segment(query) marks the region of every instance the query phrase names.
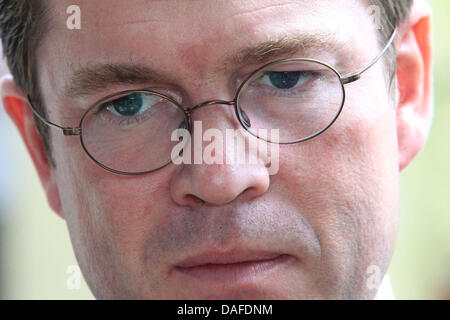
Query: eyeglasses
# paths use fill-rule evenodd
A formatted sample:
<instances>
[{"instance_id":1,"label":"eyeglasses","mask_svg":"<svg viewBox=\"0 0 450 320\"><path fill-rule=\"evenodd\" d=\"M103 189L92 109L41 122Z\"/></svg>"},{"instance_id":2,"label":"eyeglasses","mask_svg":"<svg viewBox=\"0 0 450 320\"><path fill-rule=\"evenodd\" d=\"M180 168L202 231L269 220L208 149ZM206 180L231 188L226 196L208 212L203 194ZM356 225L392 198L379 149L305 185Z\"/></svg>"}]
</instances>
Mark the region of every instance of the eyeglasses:
<instances>
[{"instance_id":1,"label":"eyeglasses","mask_svg":"<svg viewBox=\"0 0 450 320\"><path fill-rule=\"evenodd\" d=\"M297 58L277 60L260 67L244 80L231 101L213 100L200 103L189 109L185 108L170 96L150 90L128 90L113 94L101 99L88 108L77 127L62 127L47 120L37 112L28 96L31 108L36 117L48 126L59 129L66 136L79 135L82 147L91 159L105 169L118 174L135 175L150 173L160 169L171 163L171 153L178 141L172 141L172 133L181 128L192 131L192 113L198 109L209 105L220 104L234 106L235 114L241 126L252 135L269 143L286 144L298 143L314 138L328 129L340 115L345 101L345 90L344 85L355 81L381 58L393 42L397 32L395 29L387 44L376 58L360 71L343 76L333 67L326 63L313 59ZM268 138L260 133L273 129L278 129L278 139Z\"/></svg>"}]
</instances>

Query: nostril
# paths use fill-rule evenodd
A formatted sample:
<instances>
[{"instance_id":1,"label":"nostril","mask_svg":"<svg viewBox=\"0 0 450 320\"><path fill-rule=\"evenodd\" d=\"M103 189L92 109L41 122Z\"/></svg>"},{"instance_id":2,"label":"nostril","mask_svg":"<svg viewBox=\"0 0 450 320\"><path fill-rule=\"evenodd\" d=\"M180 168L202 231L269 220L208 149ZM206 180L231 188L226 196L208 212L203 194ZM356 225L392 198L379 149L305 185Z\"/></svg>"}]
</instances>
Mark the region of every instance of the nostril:
<instances>
[{"instance_id":1,"label":"nostril","mask_svg":"<svg viewBox=\"0 0 450 320\"><path fill-rule=\"evenodd\" d=\"M205 201L202 199L194 195L191 194L185 195L185 201L193 205L201 205L205 204Z\"/></svg>"}]
</instances>

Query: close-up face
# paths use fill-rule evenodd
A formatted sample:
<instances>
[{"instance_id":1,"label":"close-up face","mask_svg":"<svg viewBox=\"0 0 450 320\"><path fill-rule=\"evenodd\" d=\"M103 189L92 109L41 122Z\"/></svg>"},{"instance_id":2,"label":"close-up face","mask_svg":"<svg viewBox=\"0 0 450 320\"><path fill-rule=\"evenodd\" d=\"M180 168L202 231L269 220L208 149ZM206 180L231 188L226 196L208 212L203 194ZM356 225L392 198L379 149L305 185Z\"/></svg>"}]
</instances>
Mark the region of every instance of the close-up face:
<instances>
[{"instance_id":1,"label":"close-up face","mask_svg":"<svg viewBox=\"0 0 450 320\"><path fill-rule=\"evenodd\" d=\"M399 152L397 109L400 95L395 80L391 83L392 66L386 54L356 81L345 85L345 103L339 116L329 129L312 139L293 144L279 144L277 170L271 172L266 155L258 154L255 163L232 162L223 164L191 163L171 164L157 171L138 175L124 175L105 170L89 157L77 136L65 136L50 127L49 138L54 166L50 165L46 176L48 197L53 208L67 223L74 250L84 276L96 298L179 299L372 299L378 290L367 285L370 267L386 273L394 249L398 225L398 173L408 163ZM122 91L145 89L161 93L173 99L186 110L205 101L214 100L233 101L240 85L255 70L277 59L300 58L319 60L331 66L342 76L359 71L376 58L388 41L375 26L369 2L340 0L300 1L265 0L253 1L79 1L81 12L81 29L69 29L66 24L69 1L48 1L48 30L36 54L38 82L47 119L63 127L76 127L87 110L102 98ZM203 131L216 128L221 132L242 127L232 105L212 104L192 112L192 121L201 121ZM164 144L154 142L154 135L137 129L136 139L151 146L128 149L121 143L109 157L99 152L103 162L120 163L119 152L132 152L134 157L151 158ZM339 105L344 98L340 87L325 86L326 78L314 80L315 70L305 76L304 85L321 86L314 93L315 101ZM120 132L103 132L106 143L121 139ZM277 85L275 76L260 80L257 85ZM225 147L223 153L233 159L235 151ZM247 144L257 138L244 133ZM126 116L116 110L110 117ZM277 76L289 70L275 69Z\"/></svg>"}]
</instances>

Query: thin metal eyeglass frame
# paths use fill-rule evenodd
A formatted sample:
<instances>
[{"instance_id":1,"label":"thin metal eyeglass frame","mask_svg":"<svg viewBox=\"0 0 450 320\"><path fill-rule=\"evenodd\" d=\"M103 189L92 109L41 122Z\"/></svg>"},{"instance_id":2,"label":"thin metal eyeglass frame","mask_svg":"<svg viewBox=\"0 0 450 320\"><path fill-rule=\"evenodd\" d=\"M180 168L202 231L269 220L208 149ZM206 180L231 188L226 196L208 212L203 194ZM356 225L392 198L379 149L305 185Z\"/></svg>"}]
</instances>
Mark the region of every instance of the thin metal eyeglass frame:
<instances>
[{"instance_id":1,"label":"thin metal eyeglass frame","mask_svg":"<svg viewBox=\"0 0 450 320\"><path fill-rule=\"evenodd\" d=\"M384 49L368 64L360 70L343 76L332 66L324 62L315 59L299 58L280 59L266 64L254 71L241 83L236 92L234 99L230 101L222 100L211 100L200 103L191 108L187 109L182 106L175 100L169 96L150 90L143 89L141 90L129 90L123 91L109 95L92 104L84 113L77 127L64 127L51 122L38 113L34 107L30 96L28 95L29 104L34 115L42 122L46 125L60 130L66 136L74 136L79 135L82 147L91 159L100 166L105 169L114 173L129 175L137 175L149 173L156 171L165 167L172 162L171 160L162 166L151 170L140 172L128 172L116 170L108 167L96 160L87 149L83 141L82 129L83 121L92 109L106 102L113 97L118 97L133 93L144 93L156 95L167 100L175 105L184 113L188 131L191 132L191 114L197 109L205 106L217 104L230 105L235 107L235 113L242 127L253 136L269 143L282 144L293 144L309 140L321 134L332 126L339 116L345 103L345 85L356 81L360 79L362 74L379 61L392 44L397 34L397 30L395 28ZM307 137L292 141L282 142L274 142L259 136L250 131L243 118L239 104L239 96L242 90L250 79L256 74L262 70L273 65L288 62L303 62L318 63L328 68L336 74L340 81L343 95L341 106L332 121L326 127L315 133Z\"/></svg>"}]
</instances>

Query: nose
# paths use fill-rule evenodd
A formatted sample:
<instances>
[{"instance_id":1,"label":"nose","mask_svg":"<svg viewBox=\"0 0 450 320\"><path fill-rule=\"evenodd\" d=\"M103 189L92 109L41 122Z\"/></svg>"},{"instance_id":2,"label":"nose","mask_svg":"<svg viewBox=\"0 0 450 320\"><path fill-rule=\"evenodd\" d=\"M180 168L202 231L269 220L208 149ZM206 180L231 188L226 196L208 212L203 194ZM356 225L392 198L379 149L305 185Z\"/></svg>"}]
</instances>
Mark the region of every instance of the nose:
<instances>
[{"instance_id":1,"label":"nose","mask_svg":"<svg viewBox=\"0 0 450 320\"><path fill-rule=\"evenodd\" d=\"M191 162L181 164L172 177L170 187L172 199L179 205L194 207L204 204L220 206L230 203L238 199L242 201L249 201L262 195L269 189L270 181L269 171L266 165L267 161L248 146L248 139L257 139L247 136L244 140L244 147L237 148L238 144L236 140L230 145L229 133L230 128L242 130L230 111L230 107L224 106L220 107L216 105L212 107L208 103L208 107L204 108L194 116L202 122L195 121L192 132L190 150L186 150L191 153ZM222 144L216 144L217 148L214 152L219 163L206 161L207 150L211 151L211 143L222 140ZM233 131L234 137L239 137L239 131ZM216 135L212 138L208 133L208 129ZM197 152L203 152L200 162ZM239 162L238 159L246 159Z\"/></svg>"},{"instance_id":2,"label":"nose","mask_svg":"<svg viewBox=\"0 0 450 320\"><path fill-rule=\"evenodd\" d=\"M177 172L176 176L172 179L171 190L172 199L178 204L193 207L204 203L214 205L225 205L239 198L241 201L249 201L265 193L269 187L269 177L265 166L261 166L250 168L244 165L238 166L228 164L218 165L194 165L185 165L183 169Z\"/></svg>"}]
</instances>

